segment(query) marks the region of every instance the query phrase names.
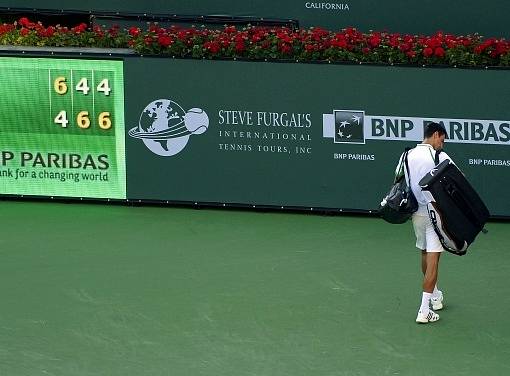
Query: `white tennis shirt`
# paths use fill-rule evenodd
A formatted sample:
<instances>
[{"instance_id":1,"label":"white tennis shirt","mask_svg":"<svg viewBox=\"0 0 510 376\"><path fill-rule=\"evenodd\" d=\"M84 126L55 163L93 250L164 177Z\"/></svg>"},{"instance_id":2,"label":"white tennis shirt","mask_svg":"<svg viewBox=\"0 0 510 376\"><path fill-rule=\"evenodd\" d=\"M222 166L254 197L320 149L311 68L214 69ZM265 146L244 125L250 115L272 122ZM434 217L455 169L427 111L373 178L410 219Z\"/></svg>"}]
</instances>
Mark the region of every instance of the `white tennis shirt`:
<instances>
[{"instance_id":1,"label":"white tennis shirt","mask_svg":"<svg viewBox=\"0 0 510 376\"><path fill-rule=\"evenodd\" d=\"M429 144L420 143L414 148L409 151L408 156L408 160L410 176L411 188L417 200L419 206L416 215L428 216L427 203L433 201L432 195L428 191L423 191L418 184L423 177L431 170L435 167L435 149ZM440 163L447 159L452 159L444 152L439 153L439 163Z\"/></svg>"}]
</instances>

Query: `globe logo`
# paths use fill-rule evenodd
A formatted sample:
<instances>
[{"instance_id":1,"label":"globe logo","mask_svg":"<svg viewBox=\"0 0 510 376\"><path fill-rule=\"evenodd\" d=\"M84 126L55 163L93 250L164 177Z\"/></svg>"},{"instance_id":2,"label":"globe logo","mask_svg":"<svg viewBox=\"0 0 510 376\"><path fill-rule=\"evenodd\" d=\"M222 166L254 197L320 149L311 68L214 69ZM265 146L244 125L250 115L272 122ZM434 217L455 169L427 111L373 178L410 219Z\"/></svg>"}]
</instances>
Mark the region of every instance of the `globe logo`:
<instances>
[{"instance_id":1,"label":"globe logo","mask_svg":"<svg viewBox=\"0 0 510 376\"><path fill-rule=\"evenodd\" d=\"M168 99L157 99L147 105L142 112L139 119L139 124L128 131L129 136L142 140L146 147L154 153L161 156L174 156L183 150L187 144L191 135L198 135L204 133L207 129L209 125L209 119L207 114L200 108L192 108L186 112L178 103Z\"/></svg>"}]
</instances>

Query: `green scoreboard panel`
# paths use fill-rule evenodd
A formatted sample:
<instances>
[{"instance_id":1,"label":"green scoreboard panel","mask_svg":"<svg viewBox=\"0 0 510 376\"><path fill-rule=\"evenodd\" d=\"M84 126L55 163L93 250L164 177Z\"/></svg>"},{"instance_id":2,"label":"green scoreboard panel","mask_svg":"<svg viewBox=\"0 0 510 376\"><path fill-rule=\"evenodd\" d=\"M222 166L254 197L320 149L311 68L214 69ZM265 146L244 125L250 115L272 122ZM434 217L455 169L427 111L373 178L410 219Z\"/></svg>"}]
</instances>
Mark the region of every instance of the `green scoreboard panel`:
<instances>
[{"instance_id":1,"label":"green scoreboard panel","mask_svg":"<svg viewBox=\"0 0 510 376\"><path fill-rule=\"evenodd\" d=\"M109 60L0 57L0 194L76 197L126 199L126 188L124 129L124 102L123 61Z\"/></svg>"}]
</instances>

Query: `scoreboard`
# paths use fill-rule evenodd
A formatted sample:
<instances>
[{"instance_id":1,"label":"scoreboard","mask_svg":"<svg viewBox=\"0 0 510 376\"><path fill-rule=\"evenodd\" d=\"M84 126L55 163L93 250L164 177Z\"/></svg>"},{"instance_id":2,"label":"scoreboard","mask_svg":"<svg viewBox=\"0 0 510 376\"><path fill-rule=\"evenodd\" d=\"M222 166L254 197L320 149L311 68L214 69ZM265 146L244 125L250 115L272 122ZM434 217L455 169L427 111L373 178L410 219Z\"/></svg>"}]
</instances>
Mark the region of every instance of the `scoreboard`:
<instances>
[{"instance_id":1,"label":"scoreboard","mask_svg":"<svg viewBox=\"0 0 510 376\"><path fill-rule=\"evenodd\" d=\"M126 199L126 180L124 126L124 94L123 61L112 60L0 57L0 194Z\"/></svg>"}]
</instances>

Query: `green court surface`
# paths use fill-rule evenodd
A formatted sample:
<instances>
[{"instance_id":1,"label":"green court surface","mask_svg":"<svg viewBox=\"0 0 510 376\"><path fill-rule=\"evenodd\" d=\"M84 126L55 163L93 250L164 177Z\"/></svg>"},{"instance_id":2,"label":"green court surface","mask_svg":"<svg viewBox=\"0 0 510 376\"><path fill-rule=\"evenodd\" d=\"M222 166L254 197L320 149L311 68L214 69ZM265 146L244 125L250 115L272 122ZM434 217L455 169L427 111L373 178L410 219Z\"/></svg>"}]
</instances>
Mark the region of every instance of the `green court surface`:
<instances>
[{"instance_id":1,"label":"green court surface","mask_svg":"<svg viewBox=\"0 0 510 376\"><path fill-rule=\"evenodd\" d=\"M413 321L422 295L418 253L415 249L411 224L391 225L371 216L327 216L287 213L152 207L134 207L92 204L2 201L0 205L0 376L44 375L77 376L157 375L210 376L457 375L510 375L510 319L508 222L490 222L487 235L480 235L465 257L444 254L441 261L440 282L447 304L438 323L420 326Z\"/></svg>"}]
</instances>

